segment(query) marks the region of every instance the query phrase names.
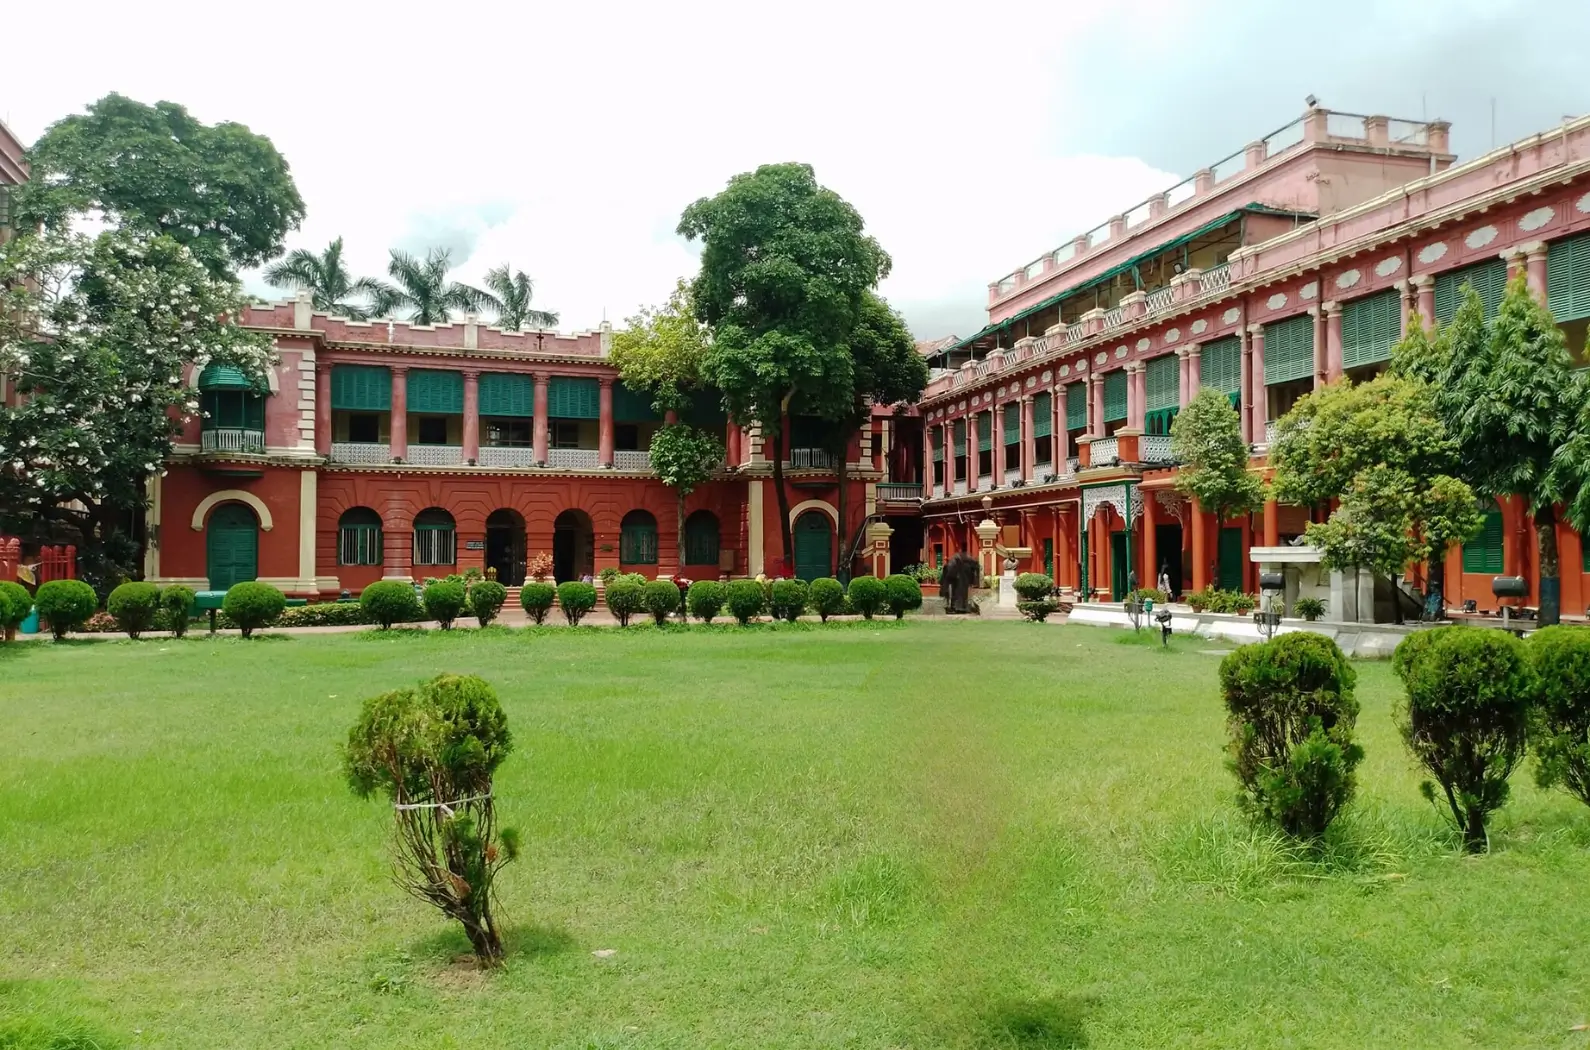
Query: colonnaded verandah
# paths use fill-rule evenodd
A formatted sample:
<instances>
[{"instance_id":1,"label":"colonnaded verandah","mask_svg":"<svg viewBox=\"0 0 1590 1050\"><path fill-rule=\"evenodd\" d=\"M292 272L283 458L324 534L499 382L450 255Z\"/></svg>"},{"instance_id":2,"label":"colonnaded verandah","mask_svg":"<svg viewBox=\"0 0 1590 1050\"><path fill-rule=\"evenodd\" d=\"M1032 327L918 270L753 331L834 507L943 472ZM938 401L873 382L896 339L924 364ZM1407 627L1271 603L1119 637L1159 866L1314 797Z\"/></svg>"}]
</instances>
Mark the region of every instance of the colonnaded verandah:
<instances>
[{"instance_id":1,"label":"colonnaded verandah","mask_svg":"<svg viewBox=\"0 0 1590 1050\"><path fill-rule=\"evenodd\" d=\"M649 473L648 441L661 424L647 398L625 388L609 360L611 327L586 332L504 331L468 317L453 325L354 320L315 312L307 298L251 307L242 322L271 336L280 357L262 397L240 375L214 365L191 377L205 406L148 492L145 578L217 590L254 577L301 597L359 590L371 581L491 567L510 586L523 582L528 558L550 552L559 581L618 567L651 575L831 574L854 551L853 571L881 574L979 548L975 526L991 513L1004 543L1067 589L1121 598L1130 568L1145 582L1167 571L1176 592L1208 585L1255 590L1261 551L1282 547L1305 531L1309 510L1270 503L1249 517L1218 523L1177 493L1168 432L1176 414L1201 387L1229 394L1259 470L1276 422L1301 395L1342 375L1363 379L1381 370L1413 317L1449 321L1468 283L1494 313L1509 275L1523 270L1582 358L1590 319L1590 117L1569 121L1459 165L1449 149L1449 124L1310 109L1298 119L988 284L987 327L919 345L935 372L918 405L877 408L846 450L849 521L838 522L836 462L815 420L789 419L785 473L795 545L794 566L783 566L771 467L755 421L730 420L710 395L695 405L691 421L722 433L728 457L715 479L690 495L682 537L671 492ZM1492 505L1483 532L1447 559L1447 605L1493 609L1492 576L1522 575L1536 600L1537 558L1526 513L1516 498ZM1562 608L1571 615L1590 601L1590 544L1561 524ZM0 187L26 177L19 145L0 135Z\"/></svg>"}]
</instances>

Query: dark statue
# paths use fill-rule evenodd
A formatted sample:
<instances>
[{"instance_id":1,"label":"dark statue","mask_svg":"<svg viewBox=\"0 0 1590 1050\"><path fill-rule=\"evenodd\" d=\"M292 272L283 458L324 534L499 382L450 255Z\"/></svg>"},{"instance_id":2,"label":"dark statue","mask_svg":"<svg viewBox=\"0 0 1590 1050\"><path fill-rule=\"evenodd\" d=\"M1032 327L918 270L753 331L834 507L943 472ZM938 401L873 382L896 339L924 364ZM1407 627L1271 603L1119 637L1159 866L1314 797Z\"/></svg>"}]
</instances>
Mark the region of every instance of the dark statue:
<instances>
[{"instance_id":1,"label":"dark statue","mask_svg":"<svg viewBox=\"0 0 1590 1050\"><path fill-rule=\"evenodd\" d=\"M945 601L947 613L969 613L969 593L971 589L981 586L981 571L978 561L964 552L956 552L942 568L940 577L941 591Z\"/></svg>"}]
</instances>

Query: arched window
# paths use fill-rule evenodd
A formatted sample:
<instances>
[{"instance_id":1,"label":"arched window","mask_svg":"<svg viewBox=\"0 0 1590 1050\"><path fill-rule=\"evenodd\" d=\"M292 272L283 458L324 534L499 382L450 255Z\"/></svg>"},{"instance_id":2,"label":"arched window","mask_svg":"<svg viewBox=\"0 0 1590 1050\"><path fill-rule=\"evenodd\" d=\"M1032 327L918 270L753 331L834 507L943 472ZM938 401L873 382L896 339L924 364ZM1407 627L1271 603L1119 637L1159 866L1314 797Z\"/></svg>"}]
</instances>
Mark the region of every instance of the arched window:
<instances>
[{"instance_id":1,"label":"arched window","mask_svg":"<svg viewBox=\"0 0 1590 1050\"><path fill-rule=\"evenodd\" d=\"M687 518L685 525L684 564L694 566L711 566L715 568L719 565L720 533L719 522L715 515L705 510L698 510Z\"/></svg>"},{"instance_id":2,"label":"arched window","mask_svg":"<svg viewBox=\"0 0 1590 1050\"><path fill-rule=\"evenodd\" d=\"M657 524L653 515L643 510L635 510L626 515L621 522L620 561L624 564L657 564Z\"/></svg>"},{"instance_id":3,"label":"arched window","mask_svg":"<svg viewBox=\"0 0 1590 1050\"><path fill-rule=\"evenodd\" d=\"M439 508L428 508L415 516L413 530L413 564L419 566L450 566L455 564L455 525L453 517L447 512Z\"/></svg>"},{"instance_id":4,"label":"arched window","mask_svg":"<svg viewBox=\"0 0 1590 1050\"><path fill-rule=\"evenodd\" d=\"M1498 505L1492 503L1488 510L1482 530L1472 539L1463 545L1462 572L1495 576L1503 572L1504 523L1502 513Z\"/></svg>"},{"instance_id":5,"label":"arched window","mask_svg":"<svg viewBox=\"0 0 1590 1050\"><path fill-rule=\"evenodd\" d=\"M382 519L375 511L364 507L355 507L345 511L339 519L338 540L338 565L379 565L383 563Z\"/></svg>"}]
</instances>

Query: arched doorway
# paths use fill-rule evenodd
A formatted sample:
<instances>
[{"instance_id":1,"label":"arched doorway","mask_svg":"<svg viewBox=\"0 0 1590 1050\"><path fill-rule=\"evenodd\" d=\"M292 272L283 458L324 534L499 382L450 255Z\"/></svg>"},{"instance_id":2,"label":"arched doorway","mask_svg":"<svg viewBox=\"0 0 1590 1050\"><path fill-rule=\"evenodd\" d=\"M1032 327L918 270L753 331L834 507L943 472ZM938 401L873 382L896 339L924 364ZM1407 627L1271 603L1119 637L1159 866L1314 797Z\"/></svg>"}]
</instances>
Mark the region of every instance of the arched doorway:
<instances>
[{"instance_id":1,"label":"arched doorway","mask_svg":"<svg viewBox=\"0 0 1590 1050\"><path fill-rule=\"evenodd\" d=\"M207 575L209 588L214 591L226 591L235 583L254 580L257 575L258 539L259 526L257 517L251 508L241 503L231 502L219 505L212 511L206 526Z\"/></svg>"},{"instance_id":2,"label":"arched doorway","mask_svg":"<svg viewBox=\"0 0 1590 1050\"><path fill-rule=\"evenodd\" d=\"M594 530L589 516L583 511L571 509L560 513L554 522L553 553L553 568L555 580L560 583L578 579L588 575L594 575Z\"/></svg>"},{"instance_id":3,"label":"arched doorway","mask_svg":"<svg viewBox=\"0 0 1590 1050\"><path fill-rule=\"evenodd\" d=\"M517 511L504 508L495 511L486 519L485 563L488 568L495 569L497 581L505 586L518 586L523 584L526 570L526 543L524 519Z\"/></svg>"},{"instance_id":4,"label":"arched doorway","mask_svg":"<svg viewBox=\"0 0 1590 1050\"><path fill-rule=\"evenodd\" d=\"M832 521L826 513L818 510L807 510L796 519L793 532L796 578L807 581L829 576L832 572L833 550L833 530Z\"/></svg>"}]
</instances>

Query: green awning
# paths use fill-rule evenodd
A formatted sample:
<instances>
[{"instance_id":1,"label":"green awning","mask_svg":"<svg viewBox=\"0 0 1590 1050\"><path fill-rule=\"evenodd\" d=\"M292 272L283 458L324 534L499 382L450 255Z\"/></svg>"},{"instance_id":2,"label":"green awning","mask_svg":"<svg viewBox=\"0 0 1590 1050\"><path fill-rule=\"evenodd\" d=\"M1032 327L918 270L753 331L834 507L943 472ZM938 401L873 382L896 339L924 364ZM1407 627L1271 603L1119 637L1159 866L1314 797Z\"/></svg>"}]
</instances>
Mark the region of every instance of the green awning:
<instances>
[{"instance_id":1,"label":"green awning","mask_svg":"<svg viewBox=\"0 0 1590 1050\"><path fill-rule=\"evenodd\" d=\"M240 369L232 365L217 363L211 363L204 368L197 381L198 389L202 391L228 389L252 390L254 385Z\"/></svg>"}]
</instances>

